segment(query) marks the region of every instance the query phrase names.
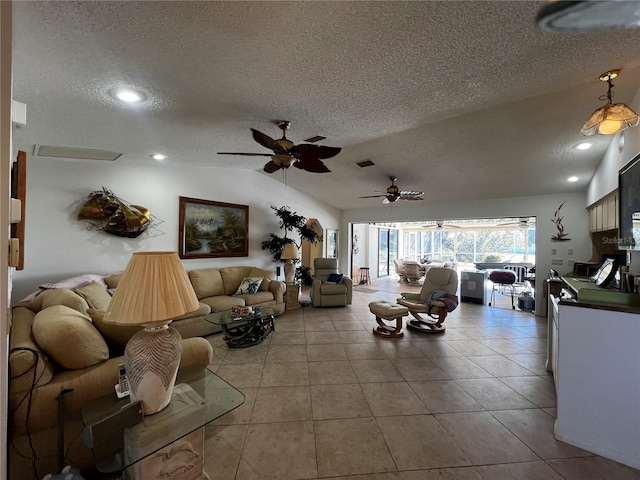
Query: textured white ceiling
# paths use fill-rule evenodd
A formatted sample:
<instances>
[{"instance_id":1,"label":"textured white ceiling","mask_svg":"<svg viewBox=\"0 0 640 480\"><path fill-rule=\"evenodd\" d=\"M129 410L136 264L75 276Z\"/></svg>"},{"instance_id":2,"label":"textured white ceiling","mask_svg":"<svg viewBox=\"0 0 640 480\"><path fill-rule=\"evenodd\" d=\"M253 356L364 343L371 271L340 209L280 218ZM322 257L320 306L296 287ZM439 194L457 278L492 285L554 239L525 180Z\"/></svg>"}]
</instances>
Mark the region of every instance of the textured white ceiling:
<instances>
[{"instance_id":1,"label":"textured white ceiling","mask_svg":"<svg viewBox=\"0 0 640 480\"><path fill-rule=\"evenodd\" d=\"M149 155L161 150L170 157L165 163L261 170L268 157L217 156L216 151L269 152L251 139L250 127L278 139L280 132L274 122L283 118L293 122L288 137L296 143L317 134L328 137L321 144L344 148L338 156L324 161L333 172L319 175L289 168L286 182L341 209L374 206L382 199L358 199L389 186L388 175L397 175L401 190L425 190L425 199L434 202L576 191L585 189L611 138L595 137L596 146L585 153L570 148L585 138L578 133L582 124L602 102L597 98L607 91L597 76L610 69L623 68L615 84L616 101L630 102L640 88L640 30L611 33L572 35L541 32L533 22L542 2L517 1L337 2L62 2L14 2L14 98L28 104L28 126L15 131L15 146L31 152L35 143L112 150L124 153L116 162L151 162ZM137 109L119 106L107 93L110 88L124 85L139 88L148 95L149 101ZM362 170L354 163L370 158L376 165ZM564 180L572 174L581 179L573 185Z\"/></svg>"}]
</instances>

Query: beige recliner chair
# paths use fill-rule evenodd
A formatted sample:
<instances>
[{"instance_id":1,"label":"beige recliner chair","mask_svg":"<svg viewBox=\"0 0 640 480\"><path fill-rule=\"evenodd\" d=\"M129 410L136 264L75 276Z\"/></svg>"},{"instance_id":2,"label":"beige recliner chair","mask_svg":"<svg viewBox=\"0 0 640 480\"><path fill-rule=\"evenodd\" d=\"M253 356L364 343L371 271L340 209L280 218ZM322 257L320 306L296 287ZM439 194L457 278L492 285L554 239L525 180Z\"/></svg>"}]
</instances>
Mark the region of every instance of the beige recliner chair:
<instances>
[{"instance_id":1,"label":"beige recliner chair","mask_svg":"<svg viewBox=\"0 0 640 480\"><path fill-rule=\"evenodd\" d=\"M314 276L311 287L310 294L313 307L344 306L352 304L352 279L342 276L339 282L332 282L329 278L331 274L339 275L338 268L337 259L333 258L316 258L314 261Z\"/></svg>"},{"instance_id":2,"label":"beige recliner chair","mask_svg":"<svg viewBox=\"0 0 640 480\"><path fill-rule=\"evenodd\" d=\"M420 293L405 292L401 293L402 298L397 298L397 303L408 308L410 313L416 318L407 323L407 328L424 333L441 333L445 331L445 327L442 325L448 313L447 306L443 300L437 299L438 295L434 295L434 292L445 293L451 295L455 295L458 287L458 276L456 271L452 269L435 267L426 272L424 282L422 287ZM421 317L420 313L429 315L429 319Z\"/></svg>"}]
</instances>

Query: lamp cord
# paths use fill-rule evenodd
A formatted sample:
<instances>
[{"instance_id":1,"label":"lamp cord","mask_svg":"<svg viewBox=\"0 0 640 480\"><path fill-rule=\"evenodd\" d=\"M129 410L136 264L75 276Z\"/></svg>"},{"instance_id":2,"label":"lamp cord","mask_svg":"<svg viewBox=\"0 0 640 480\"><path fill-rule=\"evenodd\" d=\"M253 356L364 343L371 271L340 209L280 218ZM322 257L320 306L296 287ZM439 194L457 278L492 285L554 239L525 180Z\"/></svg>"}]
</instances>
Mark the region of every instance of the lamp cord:
<instances>
[{"instance_id":1,"label":"lamp cord","mask_svg":"<svg viewBox=\"0 0 640 480\"><path fill-rule=\"evenodd\" d=\"M34 362L32 366L24 372L19 375L10 377L10 381L27 375L31 370L33 373L29 390L13 409L9 413L9 424L13 425L13 416L26 400L27 401L26 424L25 428L27 433L28 442L31 453L31 457L26 456L20 452L14 442L13 435L11 439L11 444L17 455L23 458L31 460L34 478L38 479L37 464L37 457L33 441L29 422L31 411L33 392L37 383L44 374L44 369L39 376L37 375L38 353L32 349L21 347L12 349L12 351L23 351L30 352L34 358Z\"/></svg>"}]
</instances>

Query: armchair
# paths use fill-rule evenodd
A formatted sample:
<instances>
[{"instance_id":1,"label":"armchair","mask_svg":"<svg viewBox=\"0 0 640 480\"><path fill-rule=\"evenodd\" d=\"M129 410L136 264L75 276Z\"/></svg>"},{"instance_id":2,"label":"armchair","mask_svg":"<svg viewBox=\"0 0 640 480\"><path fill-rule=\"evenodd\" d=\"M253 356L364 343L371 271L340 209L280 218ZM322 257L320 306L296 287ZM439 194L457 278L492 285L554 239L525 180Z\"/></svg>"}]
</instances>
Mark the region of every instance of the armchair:
<instances>
[{"instance_id":1,"label":"armchair","mask_svg":"<svg viewBox=\"0 0 640 480\"><path fill-rule=\"evenodd\" d=\"M404 264L400 259L394 258L393 260L396 274L399 276L399 281L401 282L405 282L407 281L405 273L405 269Z\"/></svg>"},{"instance_id":2,"label":"armchair","mask_svg":"<svg viewBox=\"0 0 640 480\"><path fill-rule=\"evenodd\" d=\"M420 293L405 292L401 293L402 297L397 299L397 303L408 308L410 312L415 319L407 323L407 328L424 333L443 333L445 329L442 324L446 318L448 311L447 305L443 299L437 299L442 292L451 295L455 295L458 287L458 276L456 271L452 269L436 267L428 270L425 275L425 279L422 287ZM420 316L420 313L428 314L430 318L426 319Z\"/></svg>"},{"instance_id":3,"label":"armchair","mask_svg":"<svg viewBox=\"0 0 640 480\"><path fill-rule=\"evenodd\" d=\"M331 274L338 274L337 258L316 258L314 261L314 276L310 291L311 302L314 307L343 306L352 304L352 279L343 276L340 282L336 283L331 283L327 281Z\"/></svg>"}]
</instances>

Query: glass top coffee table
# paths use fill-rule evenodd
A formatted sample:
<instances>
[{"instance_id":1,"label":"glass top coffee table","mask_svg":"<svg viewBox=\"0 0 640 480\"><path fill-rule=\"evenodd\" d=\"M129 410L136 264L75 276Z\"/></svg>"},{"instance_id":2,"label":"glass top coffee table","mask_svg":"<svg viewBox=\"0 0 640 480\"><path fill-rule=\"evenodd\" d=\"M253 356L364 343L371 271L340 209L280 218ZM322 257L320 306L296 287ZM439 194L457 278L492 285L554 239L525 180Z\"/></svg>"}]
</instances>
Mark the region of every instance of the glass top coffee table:
<instances>
[{"instance_id":1,"label":"glass top coffee table","mask_svg":"<svg viewBox=\"0 0 640 480\"><path fill-rule=\"evenodd\" d=\"M206 321L221 326L227 345L231 348L243 348L259 344L272 332L275 330L275 317L281 313L281 310L273 307L260 307L259 311L249 315L243 316L236 314L230 310L208 314L204 317Z\"/></svg>"},{"instance_id":2,"label":"glass top coffee table","mask_svg":"<svg viewBox=\"0 0 640 480\"><path fill-rule=\"evenodd\" d=\"M142 417L135 413L140 410L139 402L131 403L129 396L118 400L115 393L92 401L83 406L81 414L86 427L84 435L85 441L93 450L97 471L104 473L112 473L125 470L177 441L186 437L210 422L242 405L245 399L244 394L226 382L207 368L194 366L179 369L171 401L167 407L158 413Z\"/></svg>"}]
</instances>

